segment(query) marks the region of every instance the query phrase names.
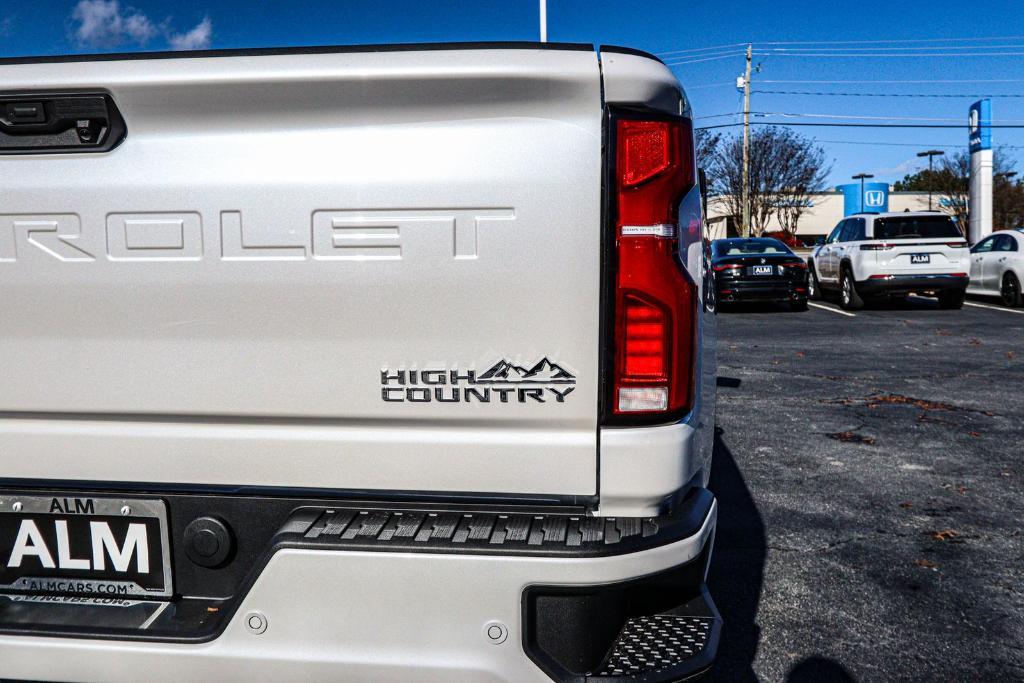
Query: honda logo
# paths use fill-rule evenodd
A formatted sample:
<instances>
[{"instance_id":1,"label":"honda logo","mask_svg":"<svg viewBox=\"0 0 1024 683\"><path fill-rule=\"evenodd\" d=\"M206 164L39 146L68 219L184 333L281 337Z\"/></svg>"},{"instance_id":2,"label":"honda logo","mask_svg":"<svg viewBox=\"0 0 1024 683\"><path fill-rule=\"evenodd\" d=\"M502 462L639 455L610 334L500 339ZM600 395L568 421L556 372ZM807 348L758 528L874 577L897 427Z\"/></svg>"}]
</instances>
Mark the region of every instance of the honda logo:
<instances>
[{"instance_id":1,"label":"honda logo","mask_svg":"<svg viewBox=\"0 0 1024 683\"><path fill-rule=\"evenodd\" d=\"M885 193L881 190L867 190L864 194L864 203L865 207L872 207L877 208L883 206L885 201Z\"/></svg>"}]
</instances>

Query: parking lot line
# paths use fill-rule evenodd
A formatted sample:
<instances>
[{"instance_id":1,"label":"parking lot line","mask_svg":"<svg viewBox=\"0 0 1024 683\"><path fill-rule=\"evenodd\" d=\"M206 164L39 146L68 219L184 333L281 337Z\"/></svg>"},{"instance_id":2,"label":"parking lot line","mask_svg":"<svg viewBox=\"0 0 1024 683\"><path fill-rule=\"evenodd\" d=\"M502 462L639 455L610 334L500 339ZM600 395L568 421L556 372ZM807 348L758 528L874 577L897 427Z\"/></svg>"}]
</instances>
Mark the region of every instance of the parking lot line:
<instances>
[{"instance_id":1,"label":"parking lot line","mask_svg":"<svg viewBox=\"0 0 1024 683\"><path fill-rule=\"evenodd\" d=\"M856 317L856 315L845 311L828 306L823 305L812 302L808 302L808 305L816 308L849 317Z\"/></svg>"},{"instance_id":2,"label":"parking lot line","mask_svg":"<svg viewBox=\"0 0 1024 683\"><path fill-rule=\"evenodd\" d=\"M964 302L964 305L969 306L1011 313L1024 314L1024 309L1016 309L996 306L987 304L983 304L971 302Z\"/></svg>"}]
</instances>

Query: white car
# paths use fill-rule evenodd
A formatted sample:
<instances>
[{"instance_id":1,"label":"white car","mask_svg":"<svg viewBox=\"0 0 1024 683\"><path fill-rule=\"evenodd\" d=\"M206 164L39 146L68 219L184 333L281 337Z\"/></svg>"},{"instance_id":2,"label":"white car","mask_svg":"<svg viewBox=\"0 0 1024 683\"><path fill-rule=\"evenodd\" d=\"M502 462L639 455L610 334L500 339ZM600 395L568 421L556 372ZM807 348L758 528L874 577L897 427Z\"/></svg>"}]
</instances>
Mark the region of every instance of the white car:
<instances>
[{"instance_id":1,"label":"white car","mask_svg":"<svg viewBox=\"0 0 1024 683\"><path fill-rule=\"evenodd\" d=\"M823 242L815 247L809 260L809 294L812 299L820 298L829 292L837 292L843 308L849 310L861 309L868 298L902 298L913 292L919 295L936 296L942 308L957 309L962 307L968 285L970 256L967 243L956 224L947 215L937 212L903 212L899 213L857 214L843 219Z\"/></svg>"},{"instance_id":2,"label":"white car","mask_svg":"<svg viewBox=\"0 0 1024 683\"><path fill-rule=\"evenodd\" d=\"M1013 230L998 231L975 244L971 251L970 283L967 291L972 294L999 296L1004 304L1009 307L1018 307L1024 305L1021 284L1024 273L1024 228L1017 228Z\"/></svg>"}]
</instances>

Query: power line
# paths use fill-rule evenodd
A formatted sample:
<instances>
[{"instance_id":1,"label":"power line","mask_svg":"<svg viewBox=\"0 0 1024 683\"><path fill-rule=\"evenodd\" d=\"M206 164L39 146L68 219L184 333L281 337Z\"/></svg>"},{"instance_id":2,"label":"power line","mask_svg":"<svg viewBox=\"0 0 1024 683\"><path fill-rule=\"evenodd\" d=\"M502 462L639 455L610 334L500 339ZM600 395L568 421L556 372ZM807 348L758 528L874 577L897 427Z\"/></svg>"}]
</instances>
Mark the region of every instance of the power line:
<instances>
[{"instance_id":1,"label":"power line","mask_svg":"<svg viewBox=\"0 0 1024 683\"><path fill-rule=\"evenodd\" d=\"M738 52L734 53L720 55L705 57L697 59L690 59L683 61L671 61L663 62L668 66L676 66L723 59L738 57L742 57L744 53L742 52Z\"/></svg>"},{"instance_id":2,"label":"power line","mask_svg":"<svg viewBox=\"0 0 1024 683\"><path fill-rule=\"evenodd\" d=\"M965 148L965 145L959 144L912 143L907 143L876 141L826 140L813 138L814 141L823 144L848 144L859 145L912 147L917 148L925 147L955 149ZM1024 146L1012 145L1000 145L994 143L994 147L1002 149L1024 149Z\"/></svg>"},{"instance_id":3,"label":"power line","mask_svg":"<svg viewBox=\"0 0 1024 683\"><path fill-rule=\"evenodd\" d=\"M967 124L902 124L868 123L830 122L789 122L767 121L751 121L750 125L773 125L786 127L795 126L818 127L882 128L889 128L912 129L916 128L925 129L958 129L962 130L970 128ZM1024 124L992 124L984 127L990 129L1024 129ZM741 123L727 123L695 128L699 130L733 127L744 125Z\"/></svg>"},{"instance_id":4,"label":"power line","mask_svg":"<svg viewBox=\"0 0 1024 683\"><path fill-rule=\"evenodd\" d=\"M963 83L1024 83L1024 79L970 79L924 80L782 80L758 79L762 83L787 84L940 84Z\"/></svg>"},{"instance_id":5,"label":"power line","mask_svg":"<svg viewBox=\"0 0 1024 683\"><path fill-rule=\"evenodd\" d=\"M819 52L815 53L765 52L758 50L756 54L778 57L819 58L825 59L830 58L909 58L982 57L999 57L1024 56L1024 52L998 52L976 53L929 53L911 54L883 52L868 54L834 53Z\"/></svg>"},{"instance_id":6,"label":"power line","mask_svg":"<svg viewBox=\"0 0 1024 683\"><path fill-rule=\"evenodd\" d=\"M709 84L693 85L685 86L685 90L689 91L692 90L726 86L735 87L735 82L727 82L725 83L717 83Z\"/></svg>"},{"instance_id":7,"label":"power line","mask_svg":"<svg viewBox=\"0 0 1024 683\"><path fill-rule=\"evenodd\" d=\"M665 57L665 61L686 60L704 58L709 56L734 54L745 52L745 48L729 48L731 49L713 50L708 52L692 54L683 54Z\"/></svg>"},{"instance_id":8,"label":"power line","mask_svg":"<svg viewBox=\"0 0 1024 683\"><path fill-rule=\"evenodd\" d=\"M794 95L807 96L841 96L864 97L881 97L942 98L1024 98L1024 94L1019 93L1009 94L940 94L932 93L928 94L920 93L869 93L835 92L795 91L773 90L756 90L752 92L760 94Z\"/></svg>"},{"instance_id":9,"label":"power line","mask_svg":"<svg viewBox=\"0 0 1024 683\"><path fill-rule=\"evenodd\" d=\"M896 121L954 122L959 122L964 120L958 117L914 117L890 116L829 114L822 113L788 112L752 111L751 115L762 117L774 116L783 117L817 118L836 119L863 120ZM701 116L696 119L718 118L739 115L735 112ZM1024 120L1004 119L1004 123L1019 123L1024 124ZM968 125L964 122L963 126Z\"/></svg>"},{"instance_id":10,"label":"power line","mask_svg":"<svg viewBox=\"0 0 1024 683\"><path fill-rule=\"evenodd\" d=\"M962 118L940 117L910 117L888 116L862 115L840 115L834 114L812 113L780 112L757 112L756 115L761 116L795 117L812 118L863 120L902 121L916 121L939 122L945 121L952 122L962 121Z\"/></svg>"},{"instance_id":11,"label":"power line","mask_svg":"<svg viewBox=\"0 0 1024 683\"><path fill-rule=\"evenodd\" d=\"M964 145L943 144L921 143L901 143L878 141L855 141L825 140L814 138L814 141L823 144L848 144L861 145L884 146L914 147L917 148L924 147L947 148L953 148L964 147Z\"/></svg>"},{"instance_id":12,"label":"power line","mask_svg":"<svg viewBox=\"0 0 1024 683\"><path fill-rule=\"evenodd\" d=\"M947 38L901 39L850 40L830 41L763 41L758 44L771 45L819 45L824 44L841 45L864 44L881 44L894 43L899 44L922 43L951 42L983 42L999 40L1017 40L1024 39L1020 34L1015 36Z\"/></svg>"},{"instance_id":13,"label":"power line","mask_svg":"<svg viewBox=\"0 0 1024 683\"><path fill-rule=\"evenodd\" d=\"M798 50L811 51L824 50L831 46L874 45L878 47L866 47L862 48L848 47L843 49L852 50L879 51L888 49L895 50L933 50L946 49L965 50L978 48L991 49L1005 46L982 44L994 41L1007 41L1024 40L1024 35L968 38L891 39L883 40L765 41L751 41L702 47L671 50L655 53L659 56L688 55L725 50L731 48L742 48L751 43L764 46L823 46L821 47L789 48L783 47L769 48L775 50ZM931 47L924 45L930 43L980 43L976 46L966 45L951 45L947 46L937 45ZM917 47L894 47L904 45L917 45Z\"/></svg>"},{"instance_id":14,"label":"power line","mask_svg":"<svg viewBox=\"0 0 1024 683\"><path fill-rule=\"evenodd\" d=\"M661 56L684 53L706 52L711 51L723 50L727 48L746 47L747 43L736 43L700 48L693 48L661 52L656 54Z\"/></svg>"},{"instance_id":15,"label":"power line","mask_svg":"<svg viewBox=\"0 0 1024 683\"><path fill-rule=\"evenodd\" d=\"M995 45L974 45L954 46L956 45L930 47L924 46L907 47L893 46L867 47L843 47L834 49L849 52L870 52L891 51L908 52L912 51L923 52L933 52L943 50L952 50L957 51L982 49L986 50L1007 49L1022 49L1024 45L1018 44L997 44ZM828 47L810 47L806 48L764 48L773 52L797 53L830 51Z\"/></svg>"},{"instance_id":16,"label":"power line","mask_svg":"<svg viewBox=\"0 0 1024 683\"><path fill-rule=\"evenodd\" d=\"M705 115L694 117L693 121L694 120L698 120L716 118L720 118L732 116L738 116L742 114L742 112L733 112L731 113L726 113L711 115Z\"/></svg>"}]
</instances>

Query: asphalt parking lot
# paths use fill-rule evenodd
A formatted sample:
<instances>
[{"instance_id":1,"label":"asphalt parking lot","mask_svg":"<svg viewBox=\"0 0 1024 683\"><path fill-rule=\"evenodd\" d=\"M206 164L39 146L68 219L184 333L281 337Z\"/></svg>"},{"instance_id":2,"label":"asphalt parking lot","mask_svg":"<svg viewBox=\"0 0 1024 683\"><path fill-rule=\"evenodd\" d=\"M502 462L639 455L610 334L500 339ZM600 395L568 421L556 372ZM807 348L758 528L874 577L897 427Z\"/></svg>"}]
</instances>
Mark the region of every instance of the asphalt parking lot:
<instances>
[{"instance_id":1,"label":"asphalt parking lot","mask_svg":"<svg viewBox=\"0 0 1024 683\"><path fill-rule=\"evenodd\" d=\"M757 306L718 314L718 434L711 485L720 502L719 526L709 585L726 621L715 680L811 681L878 680L1024 680L1024 308L1015 313L976 299L959 311L939 311L933 300L912 298L909 303L842 315L831 305L799 313Z\"/></svg>"}]
</instances>

